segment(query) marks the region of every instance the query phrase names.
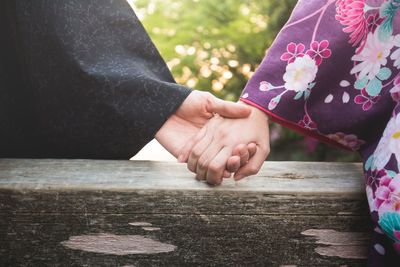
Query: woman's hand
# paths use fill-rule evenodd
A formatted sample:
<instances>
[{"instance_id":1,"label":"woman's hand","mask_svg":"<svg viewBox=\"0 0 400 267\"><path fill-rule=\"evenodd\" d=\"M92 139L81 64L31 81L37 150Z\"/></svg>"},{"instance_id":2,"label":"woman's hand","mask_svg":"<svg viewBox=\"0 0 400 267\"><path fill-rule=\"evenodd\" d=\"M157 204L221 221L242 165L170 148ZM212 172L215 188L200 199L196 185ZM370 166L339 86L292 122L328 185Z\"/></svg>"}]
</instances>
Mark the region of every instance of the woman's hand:
<instances>
[{"instance_id":1,"label":"woman's hand","mask_svg":"<svg viewBox=\"0 0 400 267\"><path fill-rule=\"evenodd\" d=\"M248 152L256 150L254 155L249 157L247 164L241 166L235 173L234 178L238 180L250 175L256 174L258 172L269 153L269 137L268 118L266 114L260 110L243 103L243 105L251 107L252 111L248 118L234 119L224 118L218 115L211 119L197 135L194 139L185 145L181 152L181 160L188 162L188 169L196 173L196 178L200 180L205 180L211 184L220 184L225 176L224 171L228 163L232 158L233 153L237 153L238 146L242 148L242 153L246 153L246 147ZM252 148L251 146L243 147L243 144L251 144L252 142L256 145Z\"/></svg>"}]
</instances>

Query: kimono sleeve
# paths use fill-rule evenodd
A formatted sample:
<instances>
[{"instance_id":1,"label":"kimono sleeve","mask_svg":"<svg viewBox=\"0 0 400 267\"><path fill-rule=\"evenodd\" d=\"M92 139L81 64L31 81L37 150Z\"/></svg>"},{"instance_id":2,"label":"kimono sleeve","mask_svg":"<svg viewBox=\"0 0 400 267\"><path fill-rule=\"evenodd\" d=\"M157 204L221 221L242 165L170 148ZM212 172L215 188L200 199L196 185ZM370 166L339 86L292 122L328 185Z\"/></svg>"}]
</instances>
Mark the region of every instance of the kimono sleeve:
<instances>
[{"instance_id":1,"label":"kimono sleeve","mask_svg":"<svg viewBox=\"0 0 400 267\"><path fill-rule=\"evenodd\" d=\"M21 1L10 1L9 24L15 27L15 36L10 37L18 49L18 62L21 76L16 79L24 79L24 89L18 92L18 97L22 99L29 95L30 114L26 114L25 121L33 120L31 131L31 142L40 143L40 147L32 156L100 158L130 158L149 141L168 118L180 105L190 93L189 89L176 84L166 65L138 19L126 1L90 0L66 0L38 1L23 0Z\"/></svg>"},{"instance_id":2,"label":"kimono sleeve","mask_svg":"<svg viewBox=\"0 0 400 267\"><path fill-rule=\"evenodd\" d=\"M263 61L244 89L241 100L266 112L272 120L302 133L343 148L351 150L357 150L378 141L389 119L395 105L389 92L393 84L393 79L398 72L391 57L394 48L393 37L383 38L379 27L385 20L380 16L378 7L365 13L366 1L299 1L289 20L278 35ZM400 25L397 18L393 24L395 28ZM380 47L374 47L377 42Z\"/></svg>"},{"instance_id":3,"label":"kimono sleeve","mask_svg":"<svg viewBox=\"0 0 400 267\"><path fill-rule=\"evenodd\" d=\"M368 257L368 266L392 266L400 261L400 110L400 6L397 0L380 1L324 0L306 1L299 1L289 20L280 33L263 61L243 92L241 100L266 112L272 120L320 140L351 150L358 150L364 162L363 166L367 197L373 222L375 227Z\"/></svg>"}]
</instances>

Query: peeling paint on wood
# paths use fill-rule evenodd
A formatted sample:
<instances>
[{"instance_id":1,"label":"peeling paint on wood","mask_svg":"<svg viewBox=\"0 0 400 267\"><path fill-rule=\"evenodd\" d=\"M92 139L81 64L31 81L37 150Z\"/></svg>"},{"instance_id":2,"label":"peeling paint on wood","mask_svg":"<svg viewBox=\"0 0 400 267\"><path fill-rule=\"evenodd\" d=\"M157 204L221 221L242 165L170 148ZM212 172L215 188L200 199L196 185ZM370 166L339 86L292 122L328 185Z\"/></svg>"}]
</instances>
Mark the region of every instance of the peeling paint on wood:
<instances>
[{"instance_id":1,"label":"peeling paint on wood","mask_svg":"<svg viewBox=\"0 0 400 267\"><path fill-rule=\"evenodd\" d=\"M302 232L303 235L312 236L316 237L317 239L316 243L326 245L328 246L320 246L314 249L319 254L325 256L332 256L351 259L367 259L367 253L370 240L370 234L361 232L339 232L334 230L328 229L310 229Z\"/></svg>"},{"instance_id":2,"label":"peeling paint on wood","mask_svg":"<svg viewBox=\"0 0 400 267\"><path fill-rule=\"evenodd\" d=\"M74 236L70 237L69 240L60 243L69 249L106 254L119 255L142 254L153 254L171 252L175 250L176 246L170 244L166 244L140 235L117 235L105 233L100 233L102 234Z\"/></svg>"},{"instance_id":3,"label":"peeling paint on wood","mask_svg":"<svg viewBox=\"0 0 400 267\"><path fill-rule=\"evenodd\" d=\"M367 259L368 246L364 246L366 247L358 246L328 246L326 247L317 247L315 250L317 253L323 256L338 257L348 259Z\"/></svg>"},{"instance_id":4,"label":"peeling paint on wood","mask_svg":"<svg viewBox=\"0 0 400 267\"><path fill-rule=\"evenodd\" d=\"M132 222L130 223L129 224L129 225L136 226L152 226L152 224L147 222Z\"/></svg>"},{"instance_id":5,"label":"peeling paint on wood","mask_svg":"<svg viewBox=\"0 0 400 267\"><path fill-rule=\"evenodd\" d=\"M230 178L221 187L210 187L195 180L185 167L178 164L145 162L76 160L26 160L0 159L0 266L222 266L318 266L331 267L344 266L361 267L367 264L365 258L341 258L335 253L327 251L327 243L338 244L344 240L324 238L322 244L314 240L318 232L308 232L311 236L299 234L303 229L333 229L340 233L361 232L369 233L372 229L362 176L362 166L358 164L278 162L266 164L257 176L236 183ZM155 248L152 244L170 246L167 253L148 253ZM133 236L138 247L130 247ZM138 253L144 251L149 254L123 254L133 252ZM123 237L127 238L123 247L120 243ZM325 248L319 253L315 252L317 247ZM150 233L149 228L161 228ZM98 239L107 234L106 241ZM117 238L119 242L108 240ZM362 246L354 243L349 246ZM97 236L96 242L90 240Z\"/></svg>"},{"instance_id":6,"label":"peeling paint on wood","mask_svg":"<svg viewBox=\"0 0 400 267\"><path fill-rule=\"evenodd\" d=\"M148 231L158 231L162 229L158 227L157 227L142 227L143 230Z\"/></svg>"}]
</instances>

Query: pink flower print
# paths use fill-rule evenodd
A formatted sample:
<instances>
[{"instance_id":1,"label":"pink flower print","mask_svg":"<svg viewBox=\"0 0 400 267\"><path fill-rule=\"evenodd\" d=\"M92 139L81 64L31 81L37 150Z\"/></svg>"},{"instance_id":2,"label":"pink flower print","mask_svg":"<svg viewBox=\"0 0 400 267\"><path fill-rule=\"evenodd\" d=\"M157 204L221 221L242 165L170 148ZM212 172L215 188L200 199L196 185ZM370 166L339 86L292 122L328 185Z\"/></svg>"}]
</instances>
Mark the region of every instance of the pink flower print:
<instances>
[{"instance_id":1,"label":"pink flower print","mask_svg":"<svg viewBox=\"0 0 400 267\"><path fill-rule=\"evenodd\" d=\"M394 86L390 91L392 99L397 102L400 102L400 76L398 76L394 81Z\"/></svg>"},{"instance_id":2,"label":"pink flower print","mask_svg":"<svg viewBox=\"0 0 400 267\"><path fill-rule=\"evenodd\" d=\"M380 95L375 96L373 97L367 94L366 90L365 88L361 90L361 94L356 96L353 101L357 104L362 104L362 109L365 111L369 110L372 106L378 102L380 98Z\"/></svg>"},{"instance_id":3,"label":"pink flower print","mask_svg":"<svg viewBox=\"0 0 400 267\"><path fill-rule=\"evenodd\" d=\"M356 135L352 134L347 134L340 132L338 132L334 134L328 134L327 137L334 141L335 141L343 145L344 146L349 148L353 150L354 151L359 149L361 145L365 144L365 141L358 139L358 137Z\"/></svg>"},{"instance_id":4,"label":"pink flower print","mask_svg":"<svg viewBox=\"0 0 400 267\"><path fill-rule=\"evenodd\" d=\"M350 38L349 43L356 47L360 42L366 39L368 32L368 25L364 15L365 15L364 6L365 8L365 0L338 0L336 3L336 15L335 17L345 28L342 30L346 33L350 33Z\"/></svg>"},{"instance_id":5,"label":"pink flower print","mask_svg":"<svg viewBox=\"0 0 400 267\"><path fill-rule=\"evenodd\" d=\"M380 217L383 213L390 212L400 212L400 175L398 175L393 178L387 176L380 179L379 187L377 189L375 193L376 197L374 201L375 207L378 211Z\"/></svg>"},{"instance_id":6,"label":"pink flower print","mask_svg":"<svg viewBox=\"0 0 400 267\"><path fill-rule=\"evenodd\" d=\"M375 198L375 192L379 185L380 181L381 178L387 176L387 174L386 170L382 169L376 169L374 170L365 174L367 186L368 184L371 188L373 193L373 197Z\"/></svg>"},{"instance_id":7,"label":"pink flower print","mask_svg":"<svg viewBox=\"0 0 400 267\"><path fill-rule=\"evenodd\" d=\"M395 87L400 87L400 75L399 75L394 79L394 83Z\"/></svg>"},{"instance_id":8,"label":"pink flower print","mask_svg":"<svg viewBox=\"0 0 400 267\"><path fill-rule=\"evenodd\" d=\"M302 127L306 129L312 130L316 129L317 126L315 122L314 123L308 115L305 115L303 118L298 124Z\"/></svg>"},{"instance_id":9,"label":"pink flower print","mask_svg":"<svg viewBox=\"0 0 400 267\"><path fill-rule=\"evenodd\" d=\"M319 66L324 58L329 58L331 55L332 54L330 49L328 48L329 44L329 41L327 40L320 41L322 42L313 41L310 46L310 49L306 51L306 54L310 56L311 58L315 60L317 66Z\"/></svg>"},{"instance_id":10,"label":"pink flower print","mask_svg":"<svg viewBox=\"0 0 400 267\"><path fill-rule=\"evenodd\" d=\"M286 52L282 55L280 59L284 61L288 61L288 63L290 63L294 62L297 57L303 57L304 55L305 45L301 43L297 44L296 44L292 42L287 45L287 52Z\"/></svg>"}]
</instances>

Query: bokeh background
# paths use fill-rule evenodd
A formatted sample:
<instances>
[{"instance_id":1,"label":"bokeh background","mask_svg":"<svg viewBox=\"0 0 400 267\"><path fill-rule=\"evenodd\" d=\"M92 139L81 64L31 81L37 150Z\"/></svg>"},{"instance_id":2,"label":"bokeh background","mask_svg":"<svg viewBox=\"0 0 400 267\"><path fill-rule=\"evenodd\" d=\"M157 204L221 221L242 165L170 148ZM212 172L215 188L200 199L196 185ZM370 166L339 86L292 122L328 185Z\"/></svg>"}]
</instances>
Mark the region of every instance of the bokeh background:
<instances>
[{"instance_id":1,"label":"bokeh background","mask_svg":"<svg viewBox=\"0 0 400 267\"><path fill-rule=\"evenodd\" d=\"M237 100L248 79L251 77L270 47L279 31L288 19L297 0L141 0L128 0L161 53L178 83L200 90L208 91L220 98L233 101ZM307 137L302 136L277 124L271 124L271 153L268 160L325 161L359 161L358 154L340 150Z\"/></svg>"}]
</instances>

